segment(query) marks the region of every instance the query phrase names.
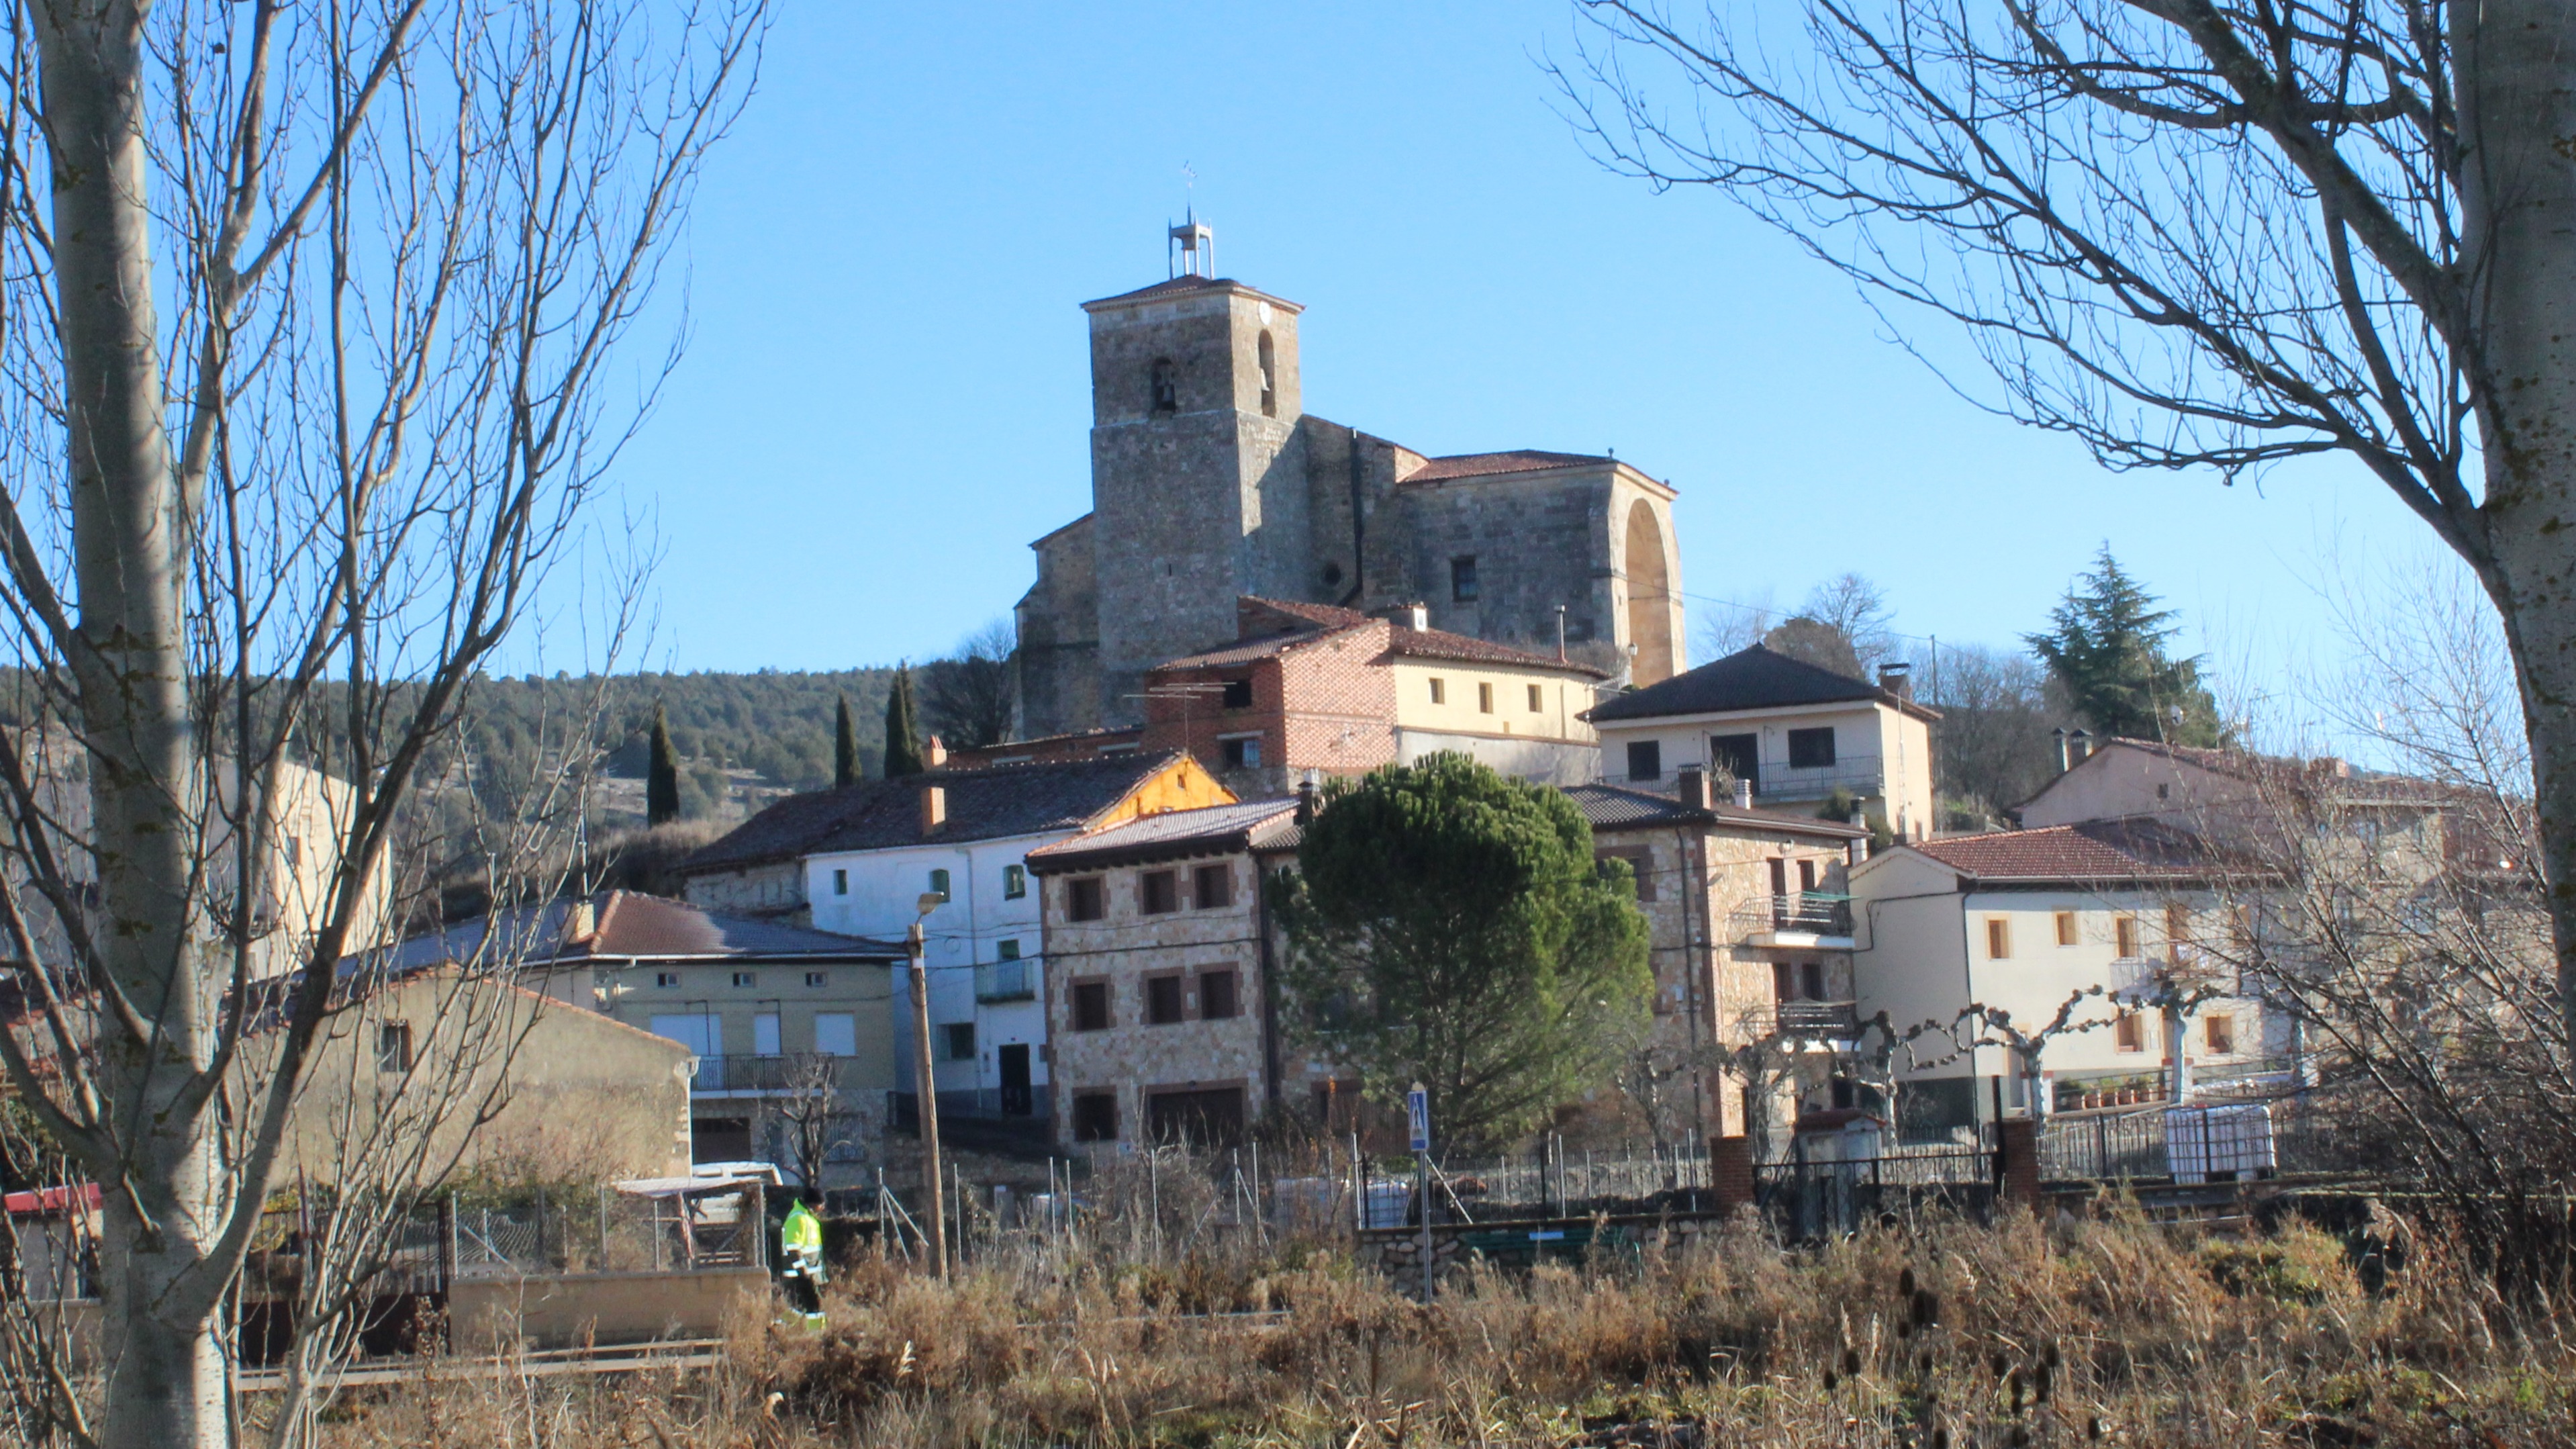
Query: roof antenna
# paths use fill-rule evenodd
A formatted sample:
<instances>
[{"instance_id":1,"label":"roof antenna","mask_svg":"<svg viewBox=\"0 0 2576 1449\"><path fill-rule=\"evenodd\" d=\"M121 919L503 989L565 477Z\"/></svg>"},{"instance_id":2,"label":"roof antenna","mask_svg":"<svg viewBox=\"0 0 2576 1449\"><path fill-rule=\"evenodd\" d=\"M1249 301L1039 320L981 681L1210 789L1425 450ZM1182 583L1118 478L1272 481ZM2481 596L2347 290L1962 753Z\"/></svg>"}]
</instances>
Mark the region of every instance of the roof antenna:
<instances>
[{"instance_id":1,"label":"roof antenna","mask_svg":"<svg viewBox=\"0 0 2576 1449\"><path fill-rule=\"evenodd\" d=\"M1167 265L1170 278L1176 279L1184 275L1194 275L1214 280L1213 229L1195 217L1194 196L1188 207L1185 222L1168 228ZM1195 171L1186 160L1181 167L1186 190L1194 193Z\"/></svg>"}]
</instances>

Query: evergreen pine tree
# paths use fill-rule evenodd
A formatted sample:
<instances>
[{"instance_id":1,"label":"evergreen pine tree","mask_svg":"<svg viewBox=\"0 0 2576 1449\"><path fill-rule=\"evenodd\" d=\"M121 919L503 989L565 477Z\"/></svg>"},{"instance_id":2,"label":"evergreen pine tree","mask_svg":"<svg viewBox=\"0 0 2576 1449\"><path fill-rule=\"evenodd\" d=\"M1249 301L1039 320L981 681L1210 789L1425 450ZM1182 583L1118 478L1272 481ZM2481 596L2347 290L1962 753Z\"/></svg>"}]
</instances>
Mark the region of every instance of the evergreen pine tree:
<instances>
[{"instance_id":1,"label":"evergreen pine tree","mask_svg":"<svg viewBox=\"0 0 2576 1449\"><path fill-rule=\"evenodd\" d=\"M846 786L859 782L860 768L854 723L848 697L844 693L838 696L836 709L834 755L834 786Z\"/></svg>"},{"instance_id":2,"label":"evergreen pine tree","mask_svg":"<svg viewBox=\"0 0 2576 1449\"><path fill-rule=\"evenodd\" d=\"M2193 746L2217 746L2224 742L2213 697L2197 678L2198 658L2169 659L2164 642L2178 632L2174 611L2154 607L2159 601L2120 568L2105 544L2096 557L2094 571L2081 575L2052 615L2052 631L2025 637L2025 642L2047 665L2074 709L2097 734Z\"/></svg>"},{"instance_id":3,"label":"evergreen pine tree","mask_svg":"<svg viewBox=\"0 0 2576 1449\"><path fill-rule=\"evenodd\" d=\"M678 772L662 706L657 703L650 735L650 756L647 778L647 824L657 826L677 819L680 811Z\"/></svg>"},{"instance_id":4,"label":"evergreen pine tree","mask_svg":"<svg viewBox=\"0 0 2576 1449\"><path fill-rule=\"evenodd\" d=\"M923 768L911 675L908 666L898 668L888 700L882 774L888 779L921 772Z\"/></svg>"}]
</instances>

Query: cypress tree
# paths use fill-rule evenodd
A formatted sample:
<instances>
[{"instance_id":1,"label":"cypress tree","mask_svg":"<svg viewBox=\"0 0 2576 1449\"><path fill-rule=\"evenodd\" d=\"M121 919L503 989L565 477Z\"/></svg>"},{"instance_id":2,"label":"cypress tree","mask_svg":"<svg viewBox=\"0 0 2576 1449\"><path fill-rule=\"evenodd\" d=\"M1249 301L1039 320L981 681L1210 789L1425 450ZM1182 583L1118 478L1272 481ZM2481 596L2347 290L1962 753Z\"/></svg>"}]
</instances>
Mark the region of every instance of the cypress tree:
<instances>
[{"instance_id":1,"label":"cypress tree","mask_svg":"<svg viewBox=\"0 0 2576 1449\"><path fill-rule=\"evenodd\" d=\"M887 706L883 774L888 779L922 772L921 752L911 677L908 666L901 666L895 675Z\"/></svg>"},{"instance_id":2,"label":"cypress tree","mask_svg":"<svg viewBox=\"0 0 2576 1449\"><path fill-rule=\"evenodd\" d=\"M657 826L677 819L680 812L678 773L662 705L657 704L650 735L650 758L647 781L647 824Z\"/></svg>"},{"instance_id":3,"label":"cypress tree","mask_svg":"<svg viewBox=\"0 0 2576 1449\"><path fill-rule=\"evenodd\" d=\"M2166 654L2165 642L2178 632L2175 611L2155 607L2160 601L2121 569L2105 544L2097 555L2094 571L2081 575L2052 615L2050 632L2025 636L2025 642L2045 663L2078 714L2099 734L2191 746L2217 746L2225 741L2214 698L2198 678L2199 658L2173 659Z\"/></svg>"},{"instance_id":4,"label":"cypress tree","mask_svg":"<svg viewBox=\"0 0 2576 1449\"><path fill-rule=\"evenodd\" d=\"M847 696L844 692L837 699L834 751L834 783L836 787L857 783L860 777L860 768L853 716Z\"/></svg>"}]
</instances>

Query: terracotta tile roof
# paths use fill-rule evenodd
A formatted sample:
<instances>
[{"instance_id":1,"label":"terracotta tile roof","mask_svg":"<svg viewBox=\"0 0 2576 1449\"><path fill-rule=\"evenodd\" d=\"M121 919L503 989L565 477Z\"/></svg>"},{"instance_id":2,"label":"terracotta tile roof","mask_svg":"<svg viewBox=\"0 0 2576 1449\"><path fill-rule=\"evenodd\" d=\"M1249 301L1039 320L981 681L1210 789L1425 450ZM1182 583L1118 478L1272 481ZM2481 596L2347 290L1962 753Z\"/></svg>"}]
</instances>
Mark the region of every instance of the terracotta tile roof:
<instances>
[{"instance_id":1,"label":"terracotta tile roof","mask_svg":"<svg viewBox=\"0 0 2576 1449\"><path fill-rule=\"evenodd\" d=\"M1615 459L1602 455L1583 455L1535 450L1510 450L1495 452L1429 458L1422 467L1398 479L1399 483L1430 482L1461 478L1490 476L1575 466L1613 463Z\"/></svg>"},{"instance_id":2,"label":"terracotta tile roof","mask_svg":"<svg viewBox=\"0 0 2576 1449\"><path fill-rule=\"evenodd\" d=\"M1335 606L1245 597L1239 601L1239 614L1248 630L1285 618L1306 626L1261 635L1162 663L1156 669L1190 669L1237 665L1284 653L1380 622L1371 616ZM1581 674L1594 678L1607 678L1607 673L1590 666L1507 645L1441 630L1419 630L1392 624L1387 655L1450 660Z\"/></svg>"},{"instance_id":3,"label":"terracotta tile roof","mask_svg":"<svg viewBox=\"0 0 2576 1449\"><path fill-rule=\"evenodd\" d=\"M1191 274L1172 278L1127 292L1083 303L1085 310L1171 296L1220 291L1239 292L1266 300L1293 313L1302 312L1303 306L1260 290L1231 278L1210 278Z\"/></svg>"},{"instance_id":4,"label":"terracotta tile roof","mask_svg":"<svg viewBox=\"0 0 2576 1449\"><path fill-rule=\"evenodd\" d=\"M1563 787L1596 831L1694 824L1722 824L1799 833L1845 840L1866 837L1868 831L1845 823L1779 811L1717 803L1705 812L1683 806L1673 797L1603 782Z\"/></svg>"},{"instance_id":5,"label":"terracotta tile roof","mask_svg":"<svg viewBox=\"0 0 2576 1449\"><path fill-rule=\"evenodd\" d=\"M2228 864L2214 847L2190 832L2150 821L2122 820L1934 839L1905 847L1977 881L2098 883L2203 878Z\"/></svg>"},{"instance_id":6,"label":"terracotta tile roof","mask_svg":"<svg viewBox=\"0 0 2576 1449\"><path fill-rule=\"evenodd\" d=\"M409 938L391 948L391 970L396 976L439 965L478 961L534 965L629 959L892 959L904 954L902 943L828 933L713 912L685 902L624 891L606 891L590 899L594 932L585 939L567 939L576 902L560 900L511 908L459 922L443 930Z\"/></svg>"},{"instance_id":7,"label":"terracotta tile roof","mask_svg":"<svg viewBox=\"0 0 2576 1449\"><path fill-rule=\"evenodd\" d=\"M1028 868L1040 875L1157 860L1230 853L1268 846L1278 833L1274 827L1293 824L1298 801L1274 798L1162 813L1126 822L1102 831L1061 840L1027 853Z\"/></svg>"},{"instance_id":8,"label":"terracotta tile roof","mask_svg":"<svg viewBox=\"0 0 2576 1449\"><path fill-rule=\"evenodd\" d=\"M1758 644L1646 687L1617 696L1595 707L1586 717L1596 724L1624 720L1720 713L1751 709L1850 702L1879 702L1926 719L1938 719L1938 713L1866 681L1850 678L1780 653Z\"/></svg>"},{"instance_id":9,"label":"terracotta tile roof","mask_svg":"<svg viewBox=\"0 0 2576 1449\"><path fill-rule=\"evenodd\" d=\"M1528 650L1440 630L1416 630L1399 626L1394 630L1388 653L1398 656L1454 660L1584 674L1594 678L1609 678L1608 672L1587 665Z\"/></svg>"},{"instance_id":10,"label":"terracotta tile roof","mask_svg":"<svg viewBox=\"0 0 2576 1449\"><path fill-rule=\"evenodd\" d=\"M999 765L974 770L944 770L791 796L766 808L680 865L682 874L693 874L798 858L819 853L894 848L922 844L920 790L933 783L945 789L948 817L940 841L991 839L1081 827L1184 756L1168 751L1157 755L1123 754L1077 760Z\"/></svg>"}]
</instances>

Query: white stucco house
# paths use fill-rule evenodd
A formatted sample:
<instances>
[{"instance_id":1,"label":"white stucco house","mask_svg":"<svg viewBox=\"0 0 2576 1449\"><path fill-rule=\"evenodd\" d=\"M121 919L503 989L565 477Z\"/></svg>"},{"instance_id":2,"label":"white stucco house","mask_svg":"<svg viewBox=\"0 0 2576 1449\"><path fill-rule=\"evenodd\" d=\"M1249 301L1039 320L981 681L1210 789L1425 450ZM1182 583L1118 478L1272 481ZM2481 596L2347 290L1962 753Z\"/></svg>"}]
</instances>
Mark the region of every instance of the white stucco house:
<instances>
[{"instance_id":1,"label":"white stucco house","mask_svg":"<svg viewBox=\"0 0 2576 1449\"><path fill-rule=\"evenodd\" d=\"M934 1072L942 1111L985 1117L1042 1118L1047 1114L1049 1079L1039 890L1027 871L1026 856L1038 847L1160 811L1231 802L1234 797L1190 756L1178 752L926 772L800 796L773 805L691 859L685 872L722 878L792 859L814 929L844 935L901 939L918 918L924 926ZM891 1005L899 1097L910 1097L914 1011L907 971L898 970ZM919 911L924 896L938 897L925 917Z\"/></svg>"},{"instance_id":2,"label":"white stucco house","mask_svg":"<svg viewBox=\"0 0 2576 1449\"><path fill-rule=\"evenodd\" d=\"M2131 1103L2165 1100L2178 1058L2193 1091L2221 1091L2269 1070L2281 1050L2259 1001L2237 986L2244 882L2195 835L2152 822L2103 822L1922 841L1880 852L1849 874L1857 937L1853 970L1859 1016L1883 1014L1896 1033L1922 1029L1893 1059L1899 1128L1913 1138L1937 1137L2031 1110L2034 1080L2044 1115L2128 1096ZM2006 1030L1955 1027L1972 1007L2003 1012Z\"/></svg>"},{"instance_id":3,"label":"white stucco house","mask_svg":"<svg viewBox=\"0 0 2576 1449\"><path fill-rule=\"evenodd\" d=\"M1903 667L1887 666L1877 684L1836 674L1757 644L1692 670L1604 701L1585 714L1600 739L1601 778L1635 788L1668 790L1679 769L1696 766L1750 787L1751 803L1776 810L1812 809L1843 790L1902 841L1926 837L1935 826L1930 728L1940 715L1915 701Z\"/></svg>"}]
</instances>

